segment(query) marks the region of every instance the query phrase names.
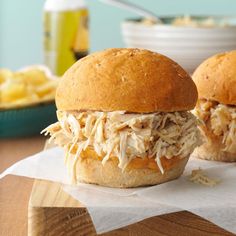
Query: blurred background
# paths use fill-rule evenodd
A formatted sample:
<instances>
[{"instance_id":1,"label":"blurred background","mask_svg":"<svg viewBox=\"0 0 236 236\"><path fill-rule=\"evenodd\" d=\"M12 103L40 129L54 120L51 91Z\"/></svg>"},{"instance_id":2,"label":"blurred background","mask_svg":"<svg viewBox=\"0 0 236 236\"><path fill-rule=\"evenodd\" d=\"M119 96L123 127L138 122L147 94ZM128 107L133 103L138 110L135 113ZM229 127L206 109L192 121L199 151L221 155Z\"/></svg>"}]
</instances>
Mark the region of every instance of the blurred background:
<instances>
[{"instance_id":1,"label":"blurred background","mask_svg":"<svg viewBox=\"0 0 236 236\"><path fill-rule=\"evenodd\" d=\"M60 78L69 67L78 60L89 53L111 47L131 47L144 48L164 54L177 62L191 75L199 64L207 58L215 54L236 49L236 19L235 15L236 5L236 0L129 0L128 2L135 4L153 12L160 20L153 21L153 17L147 16L141 17L129 11L102 3L109 0L23 0L19 1L13 0L0 0L0 129L0 137L22 137L39 134L41 130L57 120L56 115L55 94Z\"/></svg>"},{"instance_id":2,"label":"blurred background","mask_svg":"<svg viewBox=\"0 0 236 236\"><path fill-rule=\"evenodd\" d=\"M26 65L42 63L43 59L42 52L43 42L43 25L42 21L44 0L39 0L35 1L29 0L23 0L19 1L13 0L0 0L0 67L6 67L14 70ZM124 46L121 34L120 24L123 19L136 17L136 15L124 10L105 5L96 0L86 0L89 9L90 25L90 52L103 49L109 47L120 47ZM164 0L130 0L130 1L146 8L161 16L181 14L208 15L231 15L235 14L236 6L236 0Z\"/></svg>"}]
</instances>

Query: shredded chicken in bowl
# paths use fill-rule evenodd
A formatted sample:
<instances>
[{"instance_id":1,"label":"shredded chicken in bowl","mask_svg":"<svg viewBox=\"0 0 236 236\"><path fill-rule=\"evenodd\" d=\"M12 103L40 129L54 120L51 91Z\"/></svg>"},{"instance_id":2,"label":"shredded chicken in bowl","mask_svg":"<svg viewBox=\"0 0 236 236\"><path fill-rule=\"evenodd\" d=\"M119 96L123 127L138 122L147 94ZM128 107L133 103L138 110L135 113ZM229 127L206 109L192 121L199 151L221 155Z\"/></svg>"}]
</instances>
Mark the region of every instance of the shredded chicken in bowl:
<instances>
[{"instance_id":1,"label":"shredded chicken in bowl","mask_svg":"<svg viewBox=\"0 0 236 236\"><path fill-rule=\"evenodd\" d=\"M64 112L58 111L58 122L51 125L41 132L50 133L51 137L50 139L55 141L59 145L65 147L68 153L72 154L72 150L76 145L77 151L73 156L76 163L82 151L89 147L93 149L98 155L102 157L102 163L105 164L110 157L115 156L119 158L119 168L125 169L132 159L137 157L142 158L154 158L161 172L165 173L160 160L164 156L169 159L178 156L182 158L189 156L193 151L195 147L201 144L200 133L197 127L197 119L189 112L180 112L164 113L160 112L145 114L131 114L120 111L114 112L94 112L90 111L76 112Z\"/></svg>"},{"instance_id":2,"label":"shredded chicken in bowl","mask_svg":"<svg viewBox=\"0 0 236 236\"><path fill-rule=\"evenodd\" d=\"M236 107L217 103L218 102L201 99L198 103L197 108L196 106L195 112L196 116L203 121L203 123L214 135L222 137L222 143L224 144L224 148L223 151L234 153L236 152Z\"/></svg>"}]
</instances>

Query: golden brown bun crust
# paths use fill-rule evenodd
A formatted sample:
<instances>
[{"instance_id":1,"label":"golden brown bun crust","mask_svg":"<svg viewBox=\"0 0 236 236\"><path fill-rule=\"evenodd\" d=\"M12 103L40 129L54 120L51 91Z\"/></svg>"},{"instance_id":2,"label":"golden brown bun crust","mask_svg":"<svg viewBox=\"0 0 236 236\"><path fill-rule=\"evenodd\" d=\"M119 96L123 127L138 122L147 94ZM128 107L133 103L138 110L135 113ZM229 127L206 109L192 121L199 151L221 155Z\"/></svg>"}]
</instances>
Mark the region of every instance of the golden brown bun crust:
<instances>
[{"instance_id":1,"label":"golden brown bun crust","mask_svg":"<svg viewBox=\"0 0 236 236\"><path fill-rule=\"evenodd\" d=\"M222 136L217 136L213 134L205 127L200 127L202 133L205 138L205 141L201 146L196 148L193 153L194 156L201 159L219 161L228 162L232 162L236 161L236 153L232 153L224 151L223 152L224 146L224 145L222 142Z\"/></svg>"},{"instance_id":2,"label":"golden brown bun crust","mask_svg":"<svg viewBox=\"0 0 236 236\"><path fill-rule=\"evenodd\" d=\"M178 178L183 172L189 158L184 158L180 159L174 163L170 169L166 170L163 175L159 170L155 170L147 168L133 169L135 168L128 168L122 172L122 170L117 166L117 162L112 160L108 160L103 167L101 160L87 157L89 158L79 158L76 167L77 178L77 182L81 182L102 185L102 186L122 188L135 187L159 184ZM72 164L73 158L68 159L70 165Z\"/></svg>"},{"instance_id":3,"label":"golden brown bun crust","mask_svg":"<svg viewBox=\"0 0 236 236\"><path fill-rule=\"evenodd\" d=\"M236 105L236 50L234 51L228 52L216 55L204 61L196 70L193 75L193 79L197 86L199 95L199 98L203 98L216 101L220 103L225 104Z\"/></svg>"},{"instance_id":4,"label":"golden brown bun crust","mask_svg":"<svg viewBox=\"0 0 236 236\"><path fill-rule=\"evenodd\" d=\"M56 102L58 110L94 110L109 111L122 110L122 111L146 113L160 111L167 112L187 110L193 109L196 103L197 97L197 92L196 87L189 75L176 63L164 56L147 50L133 49L108 49L104 51L92 54L78 61L65 73L60 82L56 95Z\"/></svg>"}]
</instances>

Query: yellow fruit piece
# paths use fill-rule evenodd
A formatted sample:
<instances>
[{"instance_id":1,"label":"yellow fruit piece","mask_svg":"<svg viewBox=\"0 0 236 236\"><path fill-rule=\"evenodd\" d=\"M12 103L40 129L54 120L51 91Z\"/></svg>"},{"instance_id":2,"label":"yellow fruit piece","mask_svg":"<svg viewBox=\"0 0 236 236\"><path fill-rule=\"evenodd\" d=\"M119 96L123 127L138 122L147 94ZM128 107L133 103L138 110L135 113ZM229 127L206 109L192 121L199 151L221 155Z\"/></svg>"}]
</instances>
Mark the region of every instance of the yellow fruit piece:
<instances>
[{"instance_id":1,"label":"yellow fruit piece","mask_svg":"<svg viewBox=\"0 0 236 236\"><path fill-rule=\"evenodd\" d=\"M53 80L48 76L46 72L39 68L32 67L26 70L17 72L13 72L9 70L5 69L0 69L0 107L12 107L27 106L29 105L53 100L55 97L55 93L58 82L57 78Z\"/></svg>"},{"instance_id":2,"label":"yellow fruit piece","mask_svg":"<svg viewBox=\"0 0 236 236\"><path fill-rule=\"evenodd\" d=\"M21 83L26 85L27 83L27 79L25 75L23 74L25 73L19 72L15 72L13 75L12 79L12 83Z\"/></svg>"},{"instance_id":3,"label":"yellow fruit piece","mask_svg":"<svg viewBox=\"0 0 236 236\"><path fill-rule=\"evenodd\" d=\"M4 83L7 79L12 77L13 74L11 70L7 69L0 69L0 84Z\"/></svg>"},{"instance_id":4,"label":"yellow fruit piece","mask_svg":"<svg viewBox=\"0 0 236 236\"><path fill-rule=\"evenodd\" d=\"M15 73L14 77L15 77L16 80L21 80L25 83L35 85L35 86L40 85L47 82L48 80L46 75L44 71L37 69L31 69L29 70Z\"/></svg>"},{"instance_id":5,"label":"yellow fruit piece","mask_svg":"<svg viewBox=\"0 0 236 236\"><path fill-rule=\"evenodd\" d=\"M40 85L48 81L48 79L44 71L36 69L32 69L32 70L25 71L24 73L27 78L27 81L32 84L35 85Z\"/></svg>"},{"instance_id":6,"label":"yellow fruit piece","mask_svg":"<svg viewBox=\"0 0 236 236\"><path fill-rule=\"evenodd\" d=\"M10 83L5 89L1 91L1 102L12 102L18 99L20 99L27 96L27 90L23 83Z\"/></svg>"},{"instance_id":7,"label":"yellow fruit piece","mask_svg":"<svg viewBox=\"0 0 236 236\"><path fill-rule=\"evenodd\" d=\"M36 90L35 89L37 95L42 98L48 94L52 94L51 93L55 94L55 91L57 84L55 81L51 80L52 81L49 81L46 83L42 85L37 87Z\"/></svg>"}]
</instances>

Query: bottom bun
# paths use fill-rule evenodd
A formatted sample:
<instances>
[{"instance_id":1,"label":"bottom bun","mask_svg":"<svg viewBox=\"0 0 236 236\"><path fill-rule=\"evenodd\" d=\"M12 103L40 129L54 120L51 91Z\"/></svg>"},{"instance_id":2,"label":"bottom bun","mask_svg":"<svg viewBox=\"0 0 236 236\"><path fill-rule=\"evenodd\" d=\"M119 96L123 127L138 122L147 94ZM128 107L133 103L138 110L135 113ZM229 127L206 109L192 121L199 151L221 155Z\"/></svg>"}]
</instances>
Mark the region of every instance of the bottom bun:
<instances>
[{"instance_id":1,"label":"bottom bun","mask_svg":"<svg viewBox=\"0 0 236 236\"><path fill-rule=\"evenodd\" d=\"M198 147L194 150L193 155L194 156L201 159L217 161L230 162L235 162L236 160L236 153L232 153L230 152L224 151L225 146L224 145L222 142L222 137L220 136L218 137L214 135L208 130L207 129L202 127L201 132L202 132L204 137L205 137L204 143L199 147Z\"/></svg>"},{"instance_id":2,"label":"bottom bun","mask_svg":"<svg viewBox=\"0 0 236 236\"><path fill-rule=\"evenodd\" d=\"M188 161L189 157L175 159L170 168L166 170L163 175L158 169L140 168L134 168L128 166L123 172L118 166L118 161L109 160L103 165L100 160L92 158L86 157L88 158L79 158L76 164L76 183L81 182L85 183L96 184L109 187L124 188L145 186L150 185L154 185L162 183L178 178L183 172ZM68 166L72 166L72 158L68 158ZM170 159L167 161L172 162L172 160Z\"/></svg>"}]
</instances>

